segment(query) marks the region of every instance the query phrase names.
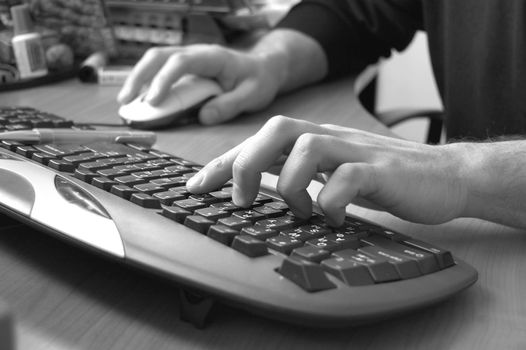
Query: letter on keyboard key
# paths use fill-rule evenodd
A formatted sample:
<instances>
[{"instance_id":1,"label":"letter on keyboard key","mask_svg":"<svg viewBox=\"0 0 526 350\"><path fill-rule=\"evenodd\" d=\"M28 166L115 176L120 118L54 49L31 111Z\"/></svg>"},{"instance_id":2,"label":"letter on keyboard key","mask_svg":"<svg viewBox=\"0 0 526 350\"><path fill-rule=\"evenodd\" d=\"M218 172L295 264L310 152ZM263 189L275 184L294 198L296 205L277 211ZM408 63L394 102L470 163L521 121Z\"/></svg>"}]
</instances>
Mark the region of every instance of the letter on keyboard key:
<instances>
[{"instance_id":1,"label":"letter on keyboard key","mask_svg":"<svg viewBox=\"0 0 526 350\"><path fill-rule=\"evenodd\" d=\"M305 290L309 292L315 292L334 288L336 287L328 278L320 265L312 262L294 257L288 257L283 260L282 264L278 271L279 273Z\"/></svg>"}]
</instances>

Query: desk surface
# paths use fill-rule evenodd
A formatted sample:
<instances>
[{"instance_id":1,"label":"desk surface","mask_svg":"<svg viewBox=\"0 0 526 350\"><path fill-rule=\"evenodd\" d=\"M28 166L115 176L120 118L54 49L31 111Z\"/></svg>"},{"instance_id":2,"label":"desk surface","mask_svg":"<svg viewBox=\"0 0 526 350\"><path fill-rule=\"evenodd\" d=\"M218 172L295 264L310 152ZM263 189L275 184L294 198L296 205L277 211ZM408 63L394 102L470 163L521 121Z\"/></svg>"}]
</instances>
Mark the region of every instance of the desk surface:
<instances>
[{"instance_id":1,"label":"desk surface","mask_svg":"<svg viewBox=\"0 0 526 350\"><path fill-rule=\"evenodd\" d=\"M438 305L398 318L371 325L347 329L327 330L313 330L275 322L224 306L217 306L211 325L204 330L198 330L178 319L177 285L122 265L21 226L0 229L0 298L8 302L15 316L18 348L23 350L58 349L200 349L204 348L249 349L339 349L343 348L364 349L481 349L526 348L526 298L522 295L526 289L526 233L477 220L464 219L438 226L426 226L407 223L384 213L358 209L356 214L451 250L455 255L473 265L480 273L479 282L464 292ZM257 130L270 115L282 114L324 123L336 123L381 133L387 131L362 110L352 93L352 81L342 81L308 89L282 97L268 110L220 126L206 127L192 126L160 132L157 148L203 163L233 146ZM80 84L75 80L50 86L0 94L0 105L29 105L79 121L100 121L117 122L116 88Z\"/></svg>"}]
</instances>

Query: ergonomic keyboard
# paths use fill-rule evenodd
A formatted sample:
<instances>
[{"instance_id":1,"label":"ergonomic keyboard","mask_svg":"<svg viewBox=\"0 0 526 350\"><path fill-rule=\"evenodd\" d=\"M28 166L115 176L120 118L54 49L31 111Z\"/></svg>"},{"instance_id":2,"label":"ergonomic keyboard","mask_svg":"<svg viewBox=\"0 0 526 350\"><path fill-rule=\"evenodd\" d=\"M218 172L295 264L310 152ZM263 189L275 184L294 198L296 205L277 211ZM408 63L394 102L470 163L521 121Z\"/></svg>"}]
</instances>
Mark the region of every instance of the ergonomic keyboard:
<instances>
[{"instance_id":1,"label":"ergonomic keyboard","mask_svg":"<svg viewBox=\"0 0 526 350\"><path fill-rule=\"evenodd\" d=\"M195 195L186 190L185 183L201 166L166 152L131 144L103 143L78 145L74 144L57 145L51 144L30 145L3 140L0 145L0 211L47 232L172 279L181 285L181 317L197 326L203 326L213 302L218 300L264 316L284 321L320 327L346 326L383 319L438 302L459 292L477 280L476 270L444 249L356 217L348 216L341 228L328 227L317 209L309 220L299 219L290 212L286 203L273 192L262 189L251 207L241 208L232 203L230 182L210 193ZM0 130L17 130L41 127L77 128L76 124L59 116L26 107L2 107L0 111Z\"/></svg>"}]
</instances>

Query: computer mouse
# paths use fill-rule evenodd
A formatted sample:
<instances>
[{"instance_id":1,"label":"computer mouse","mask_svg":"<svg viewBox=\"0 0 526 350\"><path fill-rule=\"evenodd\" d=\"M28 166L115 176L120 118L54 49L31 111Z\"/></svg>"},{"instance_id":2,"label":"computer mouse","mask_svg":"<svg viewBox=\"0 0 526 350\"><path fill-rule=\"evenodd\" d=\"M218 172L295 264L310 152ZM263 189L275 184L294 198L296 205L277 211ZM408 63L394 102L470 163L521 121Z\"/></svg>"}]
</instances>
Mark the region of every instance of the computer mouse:
<instances>
[{"instance_id":1,"label":"computer mouse","mask_svg":"<svg viewBox=\"0 0 526 350\"><path fill-rule=\"evenodd\" d=\"M126 124L134 128L145 129L154 129L159 128L173 124L187 124L191 119L196 120L197 112L202 105L211 98L222 93L222 89L216 81L192 75L185 75L173 85L164 100L157 105L153 106L144 100L147 92L142 93L131 102L120 107L118 112L120 116Z\"/></svg>"}]
</instances>

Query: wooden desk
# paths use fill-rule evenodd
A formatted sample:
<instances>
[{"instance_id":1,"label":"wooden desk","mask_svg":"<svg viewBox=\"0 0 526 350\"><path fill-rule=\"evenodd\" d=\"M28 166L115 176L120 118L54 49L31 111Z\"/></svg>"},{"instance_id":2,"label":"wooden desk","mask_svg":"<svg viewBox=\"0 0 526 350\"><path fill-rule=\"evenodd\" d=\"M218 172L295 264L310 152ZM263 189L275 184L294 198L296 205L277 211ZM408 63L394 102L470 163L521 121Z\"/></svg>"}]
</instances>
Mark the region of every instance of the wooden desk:
<instances>
[{"instance_id":1,"label":"wooden desk","mask_svg":"<svg viewBox=\"0 0 526 350\"><path fill-rule=\"evenodd\" d=\"M0 298L8 302L16 318L18 347L23 350L58 349L217 349L344 349L481 349L526 348L526 299L522 296L526 288L526 233L476 220L459 220L443 225L432 227L407 223L386 214L357 208L357 214L449 249L460 258L474 265L480 273L479 282L465 292L439 305L402 317L367 326L335 330L313 330L279 323L223 306L217 308L211 325L206 330L198 330L178 319L177 285L108 260L22 226L1 229L0 234ZM236 144L257 130L269 115L280 114L302 117L312 121L337 123L382 133L388 132L366 114L358 105L351 91L351 82L345 81L312 88L280 98L269 110L223 125L205 128L195 126L159 132L158 148L204 163ZM71 81L42 88L0 94L0 105L29 105L80 121L100 121L117 122L116 88L85 85Z\"/></svg>"}]
</instances>

